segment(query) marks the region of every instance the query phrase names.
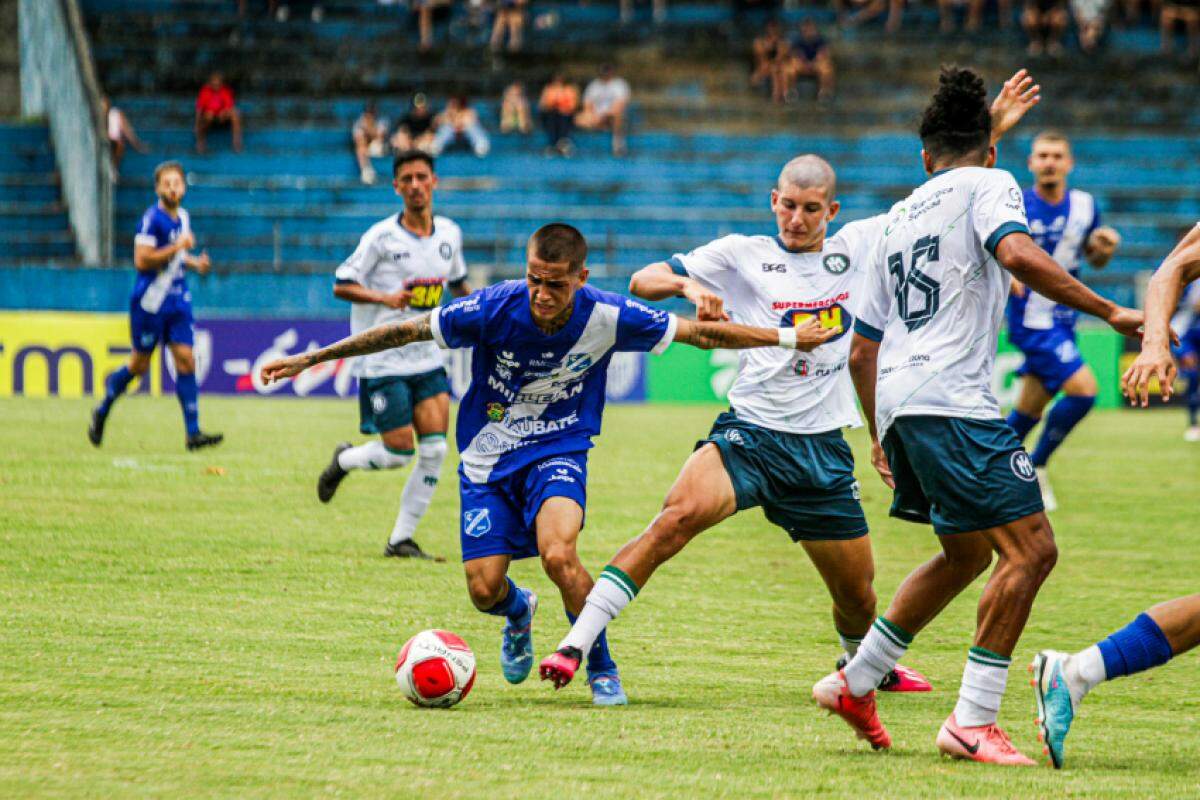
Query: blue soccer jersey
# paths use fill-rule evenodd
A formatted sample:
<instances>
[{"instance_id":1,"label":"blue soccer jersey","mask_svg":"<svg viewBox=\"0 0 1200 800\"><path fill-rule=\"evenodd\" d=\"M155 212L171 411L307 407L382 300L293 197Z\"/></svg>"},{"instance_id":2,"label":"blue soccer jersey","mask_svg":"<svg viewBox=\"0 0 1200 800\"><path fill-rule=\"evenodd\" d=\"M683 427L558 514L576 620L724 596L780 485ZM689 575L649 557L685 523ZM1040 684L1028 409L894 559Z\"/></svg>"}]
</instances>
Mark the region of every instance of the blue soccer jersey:
<instances>
[{"instance_id":1,"label":"blue soccer jersey","mask_svg":"<svg viewBox=\"0 0 1200 800\"><path fill-rule=\"evenodd\" d=\"M592 447L591 438L600 432L608 364L614 351L661 352L674 340L676 317L627 298L585 285L576 293L572 315L564 328L550 336L540 330L532 320L526 284L522 281L506 281L458 299L432 312L431 327L435 341L443 348L472 348L472 381L459 407L456 434L463 477L476 484L497 481L537 460L560 454L579 453Z\"/></svg>"},{"instance_id":2,"label":"blue soccer jersey","mask_svg":"<svg viewBox=\"0 0 1200 800\"><path fill-rule=\"evenodd\" d=\"M1072 275L1078 277L1084 257L1085 246L1089 236L1100 224L1100 213L1093 196L1086 192L1070 189L1061 203L1055 204L1048 203L1031 188L1024 191L1024 199L1030 234L1038 244ZM1010 334L1018 340L1024 331L1045 331L1054 328L1073 329L1077 316L1075 309L1054 302L1026 288L1023 296L1010 296L1007 311Z\"/></svg>"},{"instance_id":3,"label":"blue soccer jersey","mask_svg":"<svg viewBox=\"0 0 1200 800\"><path fill-rule=\"evenodd\" d=\"M180 249L165 266L156 271L138 271L131 301L148 314L159 314L165 305L187 305L191 300L187 289L184 262L188 252ZM135 245L145 245L158 249L168 246L180 236L190 231L190 218L187 211L181 208L177 210L178 217L173 217L156 203L144 213L135 236Z\"/></svg>"}]
</instances>

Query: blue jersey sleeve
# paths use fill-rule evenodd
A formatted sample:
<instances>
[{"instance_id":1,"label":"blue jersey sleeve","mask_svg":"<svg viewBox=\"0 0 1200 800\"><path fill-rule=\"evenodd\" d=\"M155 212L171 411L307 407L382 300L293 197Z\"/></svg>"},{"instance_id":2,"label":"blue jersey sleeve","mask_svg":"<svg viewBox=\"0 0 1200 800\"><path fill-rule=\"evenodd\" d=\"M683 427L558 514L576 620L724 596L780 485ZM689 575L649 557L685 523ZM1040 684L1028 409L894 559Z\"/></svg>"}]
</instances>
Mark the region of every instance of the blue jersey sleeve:
<instances>
[{"instance_id":1,"label":"blue jersey sleeve","mask_svg":"<svg viewBox=\"0 0 1200 800\"><path fill-rule=\"evenodd\" d=\"M619 310L615 350L622 351L662 353L674 339L677 321L674 315L627 298Z\"/></svg>"},{"instance_id":2,"label":"blue jersey sleeve","mask_svg":"<svg viewBox=\"0 0 1200 800\"><path fill-rule=\"evenodd\" d=\"M482 289L460 298L434 310L431 314L431 328L435 342L443 349L472 348L482 341L486 327L486 310L488 289Z\"/></svg>"},{"instance_id":3,"label":"blue jersey sleeve","mask_svg":"<svg viewBox=\"0 0 1200 800\"><path fill-rule=\"evenodd\" d=\"M147 245L157 249L169 244L169 236L163 231L159 216L153 206L144 213L139 223L135 237L135 245Z\"/></svg>"}]
</instances>

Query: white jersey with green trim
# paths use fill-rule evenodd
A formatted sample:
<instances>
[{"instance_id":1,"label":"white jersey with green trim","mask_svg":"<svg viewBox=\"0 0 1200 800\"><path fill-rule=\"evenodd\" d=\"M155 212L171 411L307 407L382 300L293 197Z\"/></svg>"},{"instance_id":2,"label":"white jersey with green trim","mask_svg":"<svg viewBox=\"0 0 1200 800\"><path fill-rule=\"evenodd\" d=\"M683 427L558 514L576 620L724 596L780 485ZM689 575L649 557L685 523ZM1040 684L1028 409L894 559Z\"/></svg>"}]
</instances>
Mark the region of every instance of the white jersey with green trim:
<instances>
[{"instance_id":1,"label":"white jersey with green trim","mask_svg":"<svg viewBox=\"0 0 1200 800\"><path fill-rule=\"evenodd\" d=\"M881 438L898 416L927 415L980 419L1000 418L1000 408L990 388L997 344L1011 277L994 258L995 247L1004 236L1016 232L1028 233L1022 193L1010 172L982 167L964 167L939 172L889 211L881 240L869 265L855 331L880 342L876 396L876 420Z\"/></svg>"},{"instance_id":2,"label":"white jersey with green trim","mask_svg":"<svg viewBox=\"0 0 1200 800\"><path fill-rule=\"evenodd\" d=\"M355 251L335 272L337 282L356 283L373 290L390 294L405 290L411 293L409 305L401 310L374 303L352 303L351 330L354 335L382 324L392 324L423 315L440 306L447 282L465 280L467 273L463 252L461 229L449 218L434 215L432 234L426 237L418 236L401 225L398 214L374 224L363 236ZM415 342L404 346L360 357L354 361L354 374L361 378L415 375L442 367L444 363L440 349L432 342Z\"/></svg>"},{"instance_id":3,"label":"white jersey with green trim","mask_svg":"<svg viewBox=\"0 0 1200 800\"><path fill-rule=\"evenodd\" d=\"M825 240L821 252L795 253L787 250L777 236L726 236L685 254L677 254L667 262L677 274L685 274L722 298L728 314L735 323L768 328L795 326L815 317L820 325L838 329L838 335L811 352L763 348L740 350L737 376L727 398L739 418L772 430L806 435L862 425L847 369L851 328L864 268L883 229L883 216L849 223Z\"/></svg>"}]
</instances>

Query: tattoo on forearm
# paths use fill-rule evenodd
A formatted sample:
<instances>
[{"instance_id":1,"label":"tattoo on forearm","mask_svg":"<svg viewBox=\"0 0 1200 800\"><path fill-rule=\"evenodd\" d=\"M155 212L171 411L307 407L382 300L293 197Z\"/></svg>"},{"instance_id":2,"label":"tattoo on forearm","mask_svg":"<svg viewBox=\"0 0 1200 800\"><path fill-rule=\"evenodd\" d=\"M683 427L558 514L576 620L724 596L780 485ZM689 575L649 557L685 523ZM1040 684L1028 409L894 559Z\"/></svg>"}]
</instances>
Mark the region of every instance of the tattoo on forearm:
<instances>
[{"instance_id":1,"label":"tattoo on forearm","mask_svg":"<svg viewBox=\"0 0 1200 800\"><path fill-rule=\"evenodd\" d=\"M688 333L687 343L702 349L724 349L740 347L745 347L749 342L743 337L738 335L738 329L726 324L717 323L693 322Z\"/></svg>"},{"instance_id":2,"label":"tattoo on forearm","mask_svg":"<svg viewBox=\"0 0 1200 800\"><path fill-rule=\"evenodd\" d=\"M390 325L373 328L324 348L308 354L309 366L317 363L377 352L400 347L413 342L422 341L431 341L433 337L430 322L430 315L426 314L421 317Z\"/></svg>"}]
</instances>

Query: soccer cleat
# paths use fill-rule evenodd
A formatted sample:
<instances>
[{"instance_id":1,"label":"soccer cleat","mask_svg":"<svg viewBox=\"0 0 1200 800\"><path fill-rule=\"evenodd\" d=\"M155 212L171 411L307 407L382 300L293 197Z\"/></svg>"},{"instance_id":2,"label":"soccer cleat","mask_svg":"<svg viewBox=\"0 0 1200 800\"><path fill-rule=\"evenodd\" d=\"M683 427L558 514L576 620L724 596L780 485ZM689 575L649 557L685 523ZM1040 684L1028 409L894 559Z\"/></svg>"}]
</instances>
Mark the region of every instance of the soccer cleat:
<instances>
[{"instance_id":1,"label":"soccer cleat","mask_svg":"<svg viewBox=\"0 0 1200 800\"><path fill-rule=\"evenodd\" d=\"M1076 701L1072 699L1070 688L1067 680L1065 667L1070 655L1052 650L1043 650L1037 654L1029 669L1033 676L1031 682L1034 691L1038 715L1039 740L1043 743L1045 752L1055 769L1062 769L1064 761L1064 744L1075 714Z\"/></svg>"},{"instance_id":2,"label":"soccer cleat","mask_svg":"<svg viewBox=\"0 0 1200 800\"><path fill-rule=\"evenodd\" d=\"M1055 495L1049 481L1047 470L1045 466L1034 468L1041 493L1044 509L1047 513L1056 511L1058 507Z\"/></svg>"},{"instance_id":3,"label":"soccer cleat","mask_svg":"<svg viewBox=\"0 0 1200 800\"><path fill-rule=\"evenodd\" d=\"M1200 442L1200 426L1190 426L1185 432L1183 436L1184 441L1189 442Z\"/></svg>"},{"instance_id":4,"label":"soccer cleat","mask_svg":"<svg viewBox=\"0 0 1200 800\"><path fill-rule=\"evenodd\" d=\"M589 675L588 682L591 688L593 704L599 706L607 706L628 705L628 699L623 689L618 672L614 669Z\"/></svg>"},{"instance_id":5,"label":"soccer cleat","mask_svg":"<svg viewBox=\"0 0 1200 800\"><path fill-rule=\"evenodd\" d=\"M857 736L868 741L875 750L890 748L891 744L890 736L882 724L877 713L874 690L861 697L854 697L850 692L842 670L838 670L819 681L813 688L813 699L821 707L839 716L855 730Z\"/></svg>"},{"instance_id":6,"label":"soccer cleat","mask_svg":"<svg viewBox=\"0 0 1200 800\"><path fill-rule=\"evenodd\" d=\"M342 442L335 446L331 461L322 472L318 478L317 489L318 498L323 503L328 503L334 495L340 483L348 473L340 466L339 459L340 454L351 447L350 442Z\"/></svg>"},{"instance_id":7,"label":"soccer cleat","mask_svg":"<svg viewBox=\"0 0 1200 800\"><path fill-rule=\"evenodd\" d=\"M997 724L973 727L965 727L957 725L953 712L943 724L936 738L936 745L942 753L953 758L980 762L1014 766L1034 766L1035 762L1022 754L1013 746L1007 734Z\"/></svg>"},{"instance_id":8,"label":"soccer cleat","mask_svg":"<svg viewBox=\"0 0 1200 800\"><path fill-rule=\"evenodd\" d=\"M395 543L389 542L384 551L384 557L410 558L433 561L439 563L445 562L445 557L428 554L422 550L414 540L406 539Z\"/></svg>"},{"instance_id":9,"label":"soccer cleat","mask_svg":"<svg viewBox=\"0 0 1200 800\"><path fill-rule=\"evenodd\" d=\"M219 445L223 440L223 434L218 433L214 434L199 432L199 433L187 436L186 447L189 451L193 451L208 447Z\"/></svg>"},{"instance_id":10,"label":"soccer cleat","mask_svg":"<svg viewBox=\"0 0 1200 800\"><path fill-rule=\"evenodd\" d=\"M894 669L885 675L878 688L879 691L883 691L899 693L915 693L932 691L932 685L924 675L913 669L898 664ZM836 669L841 670L848 664L849 658L847 654L843 654L836 662Z\"/></svg>"},{"instance_id":11,"label":"soccer cleat","mask_svg":"<svg viewBox=\"0 0 1200 800\"><path fill-rule=\"evenodd\" d=\"M102 412L100 407L95 407L91 413L91 420L87 434L89 440L95 447L99 447L102 442L104 430L107 414Z\"/></svg>"},{"instance_id":12,"label":"soccer cleat","mask_svg":"<svg viewBox=\"0 0 1200 800\"><path fill-rule=\"evenodd\" d=\"M531 671L534 657L531 627L533 617L536 612L538 599L534 592L524 589L517 590L525 592L528 609L524 624L519 627L515 626L511 619L507 620L502 633L502 644L500 654L501 669L504 677L510 684L518 684L524 681Z\"/></svg>"},{"instance_id":13,"label":"soccer cleat","mask_svg":"<svg viewBox=\"0 0 1200 800\"><path fill-rule=\"evenodd\" d=\"M570 647L563 647L543 660L540 665L539 672L541 680L551 680L556 690L564 687L571 681L578 670L582 660L582 653L578 648Z\"/></svg>"}]
</instances>

